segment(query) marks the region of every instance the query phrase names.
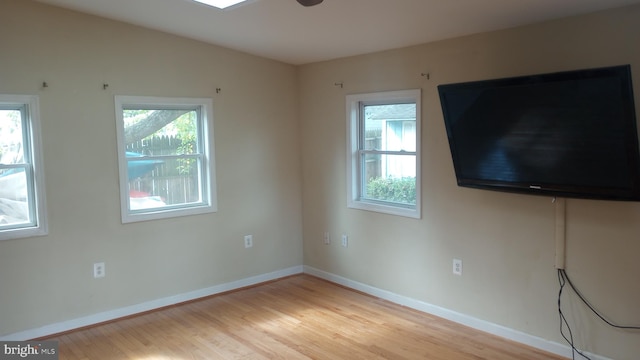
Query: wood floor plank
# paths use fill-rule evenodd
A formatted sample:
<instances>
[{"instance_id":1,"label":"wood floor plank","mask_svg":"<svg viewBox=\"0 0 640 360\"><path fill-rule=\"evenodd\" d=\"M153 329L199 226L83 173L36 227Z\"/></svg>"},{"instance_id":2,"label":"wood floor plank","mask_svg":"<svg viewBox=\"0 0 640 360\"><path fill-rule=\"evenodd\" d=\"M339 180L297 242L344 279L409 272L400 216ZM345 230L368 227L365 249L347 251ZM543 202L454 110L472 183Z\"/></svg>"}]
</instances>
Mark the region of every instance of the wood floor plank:
<instances>
[{"instance_id":1,"label":"wood floor plank","mask_svg":"<svg viewBox=\"0 0 640 360\"><path fill-rule=\"evenodd\" d=\"M472 329L443 319L366 295L308 275L298 275L248 288L195 301L47 338L59 341L59 359L64 360L93 360L122 359L135 360L256 359L350 359L509 360L559 360L563 358Z\"/></svg>"}]
</instances>

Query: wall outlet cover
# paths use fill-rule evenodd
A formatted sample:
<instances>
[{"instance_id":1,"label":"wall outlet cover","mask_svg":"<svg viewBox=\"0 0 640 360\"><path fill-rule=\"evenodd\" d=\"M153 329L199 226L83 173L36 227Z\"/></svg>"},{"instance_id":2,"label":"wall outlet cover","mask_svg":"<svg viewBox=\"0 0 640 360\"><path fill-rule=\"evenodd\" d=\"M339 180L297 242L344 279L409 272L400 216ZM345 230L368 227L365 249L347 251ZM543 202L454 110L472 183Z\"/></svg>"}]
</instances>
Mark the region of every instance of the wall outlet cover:
<instances>
[{"instance_id":1,"label":"wall outlet cover","mask_svg":"<svg viewBox=\"0 0 640 360\"><path fill-rule=\"evenodd\" d=\"M461 276L462 274L462 260L460 259L453 259L453 274L456 275Z\"/></svg>"},{"instance_id":2,"label":"wall outlet cover","mask_svg":"<svg viewBox=\"0 0 640 360\"><path fill-rule=\"evenodd\" d=\"M253 245L253 236L251 235L248 235L244 236L244 244L245 248L251 248Z\"/></svg>"},{"instance_id":3,"label":"wall outlet cover","mask_svg":"<svg viewBox=\"0 0 640 360\"><path fill-rule=\"evenodd\" d=\"M106 270L104 261L99 263L94 263L93 267L94 273L93 271L94 277L95 278L102 278L106 276Z\"/></svg>"}]
</instances>

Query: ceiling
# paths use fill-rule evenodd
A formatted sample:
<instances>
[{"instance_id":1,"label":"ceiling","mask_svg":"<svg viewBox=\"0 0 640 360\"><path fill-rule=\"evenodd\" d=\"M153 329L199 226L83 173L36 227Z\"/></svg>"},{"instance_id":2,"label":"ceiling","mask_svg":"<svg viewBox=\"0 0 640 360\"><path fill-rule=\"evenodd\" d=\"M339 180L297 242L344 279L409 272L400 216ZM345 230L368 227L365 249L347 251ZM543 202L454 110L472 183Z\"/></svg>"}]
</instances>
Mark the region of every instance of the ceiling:
<instances>
[{"instance_id":1,"label":"ceiling","mask_svg":"<svg viewBox=\"0 0 640 360\"><path fill-rule=\"evenodd\" d=\"M420 44L470 34L507 28L638 3L640 0L349 0L326 0L315 7L303 7L294 0L251 0L243 5L221 10L187 0L36 0L45 3L117 20L194 39L291 64L298 65Z\"/></svg>"}]
</instances>

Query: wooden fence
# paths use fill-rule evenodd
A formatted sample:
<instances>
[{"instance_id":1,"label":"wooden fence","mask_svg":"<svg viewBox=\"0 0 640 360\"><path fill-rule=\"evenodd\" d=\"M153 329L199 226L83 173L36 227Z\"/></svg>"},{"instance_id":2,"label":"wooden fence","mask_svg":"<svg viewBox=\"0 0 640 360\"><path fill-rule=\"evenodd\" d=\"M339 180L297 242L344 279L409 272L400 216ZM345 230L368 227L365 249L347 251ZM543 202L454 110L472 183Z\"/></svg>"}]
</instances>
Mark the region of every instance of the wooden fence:
<instances>
[{"instance_id":1,"label":"wooden fence","mask_svg":"<svg viewBox=\"0 0 640 360\"><path fill-rule=\"evenodd\" d=\"M367 182L372 179L377 178L381 176L381 161L380 156L374 156L376 157L365 159L365 179ZM365 149L381 149L382 145L382 141L381 130L370 130L365 133Z\"/></svg>"},{"instance_id":2,"label":"wooden fence","mask_svg":"<svg viewBox=\"0 0 640 360\"><path fill-rule=\"evenodd\" d=\"M153 169L141 176L129 180L129 187L131 194L140 193L152 196L159 196L168 205L189 203L199 201L199 186L198 171L195 160L179 159L168 159L156 165ZM125 151L146 156L173 155L180 154L179 150L183 143L180 139L174 136L159 136L141 140L128 145Z\"/></svg>"}]
</instances>

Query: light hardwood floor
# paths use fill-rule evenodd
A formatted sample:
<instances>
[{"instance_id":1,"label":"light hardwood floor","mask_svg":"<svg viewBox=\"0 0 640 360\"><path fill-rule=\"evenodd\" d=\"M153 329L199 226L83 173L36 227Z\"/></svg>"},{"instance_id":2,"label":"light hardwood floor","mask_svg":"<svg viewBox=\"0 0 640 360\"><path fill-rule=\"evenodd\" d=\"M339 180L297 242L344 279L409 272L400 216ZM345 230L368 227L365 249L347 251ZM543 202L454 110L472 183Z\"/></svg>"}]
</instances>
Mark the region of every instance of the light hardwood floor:
<instances>
[{"instance_id":1,"label":"light hardwood floor","mask_svg":"<svg viewBox=\"0 0 640 360\"><path fill-rule=\"evenodd\" d=\"M264 284L179 305L51 337L46 340L59 340L60 359L76 360L129 359L137 360L186 359L379 359L481 360L564 359L551 354L471 329L467 327L357 292L308 275L297 275Z\"/></svg>"}]
</instances>

